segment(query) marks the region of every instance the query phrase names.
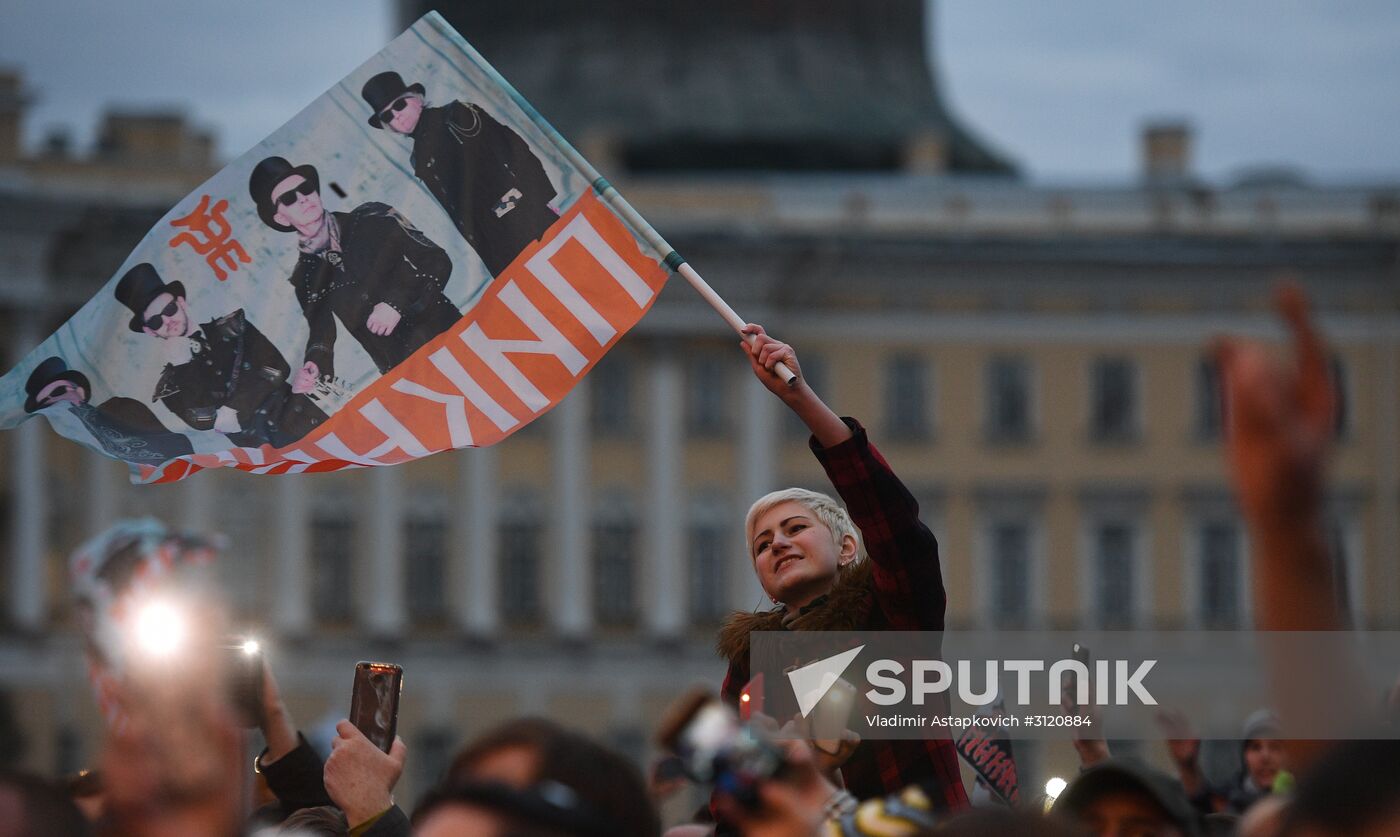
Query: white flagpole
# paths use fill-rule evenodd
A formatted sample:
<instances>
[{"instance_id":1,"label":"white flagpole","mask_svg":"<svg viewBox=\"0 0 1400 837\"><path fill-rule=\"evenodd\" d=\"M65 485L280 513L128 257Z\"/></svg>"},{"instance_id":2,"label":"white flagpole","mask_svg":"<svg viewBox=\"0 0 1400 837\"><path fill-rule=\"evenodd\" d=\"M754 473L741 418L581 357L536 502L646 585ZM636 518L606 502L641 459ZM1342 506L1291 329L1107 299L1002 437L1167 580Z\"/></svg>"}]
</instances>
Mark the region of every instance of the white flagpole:
<instances>
[{"instance_id":1,"label":"white flagpole","mask_svg":"<svg viewBox=\"0 0 1400 837\"><path fill-rule=\"evenodd\" d=\"M706 302L710 304L731 327L742 335L742 330L746 323L688 263L681 262L677 270ZM780 361L775 364L774 372L790 387L795 385L798 376ZM752 344L757 336L743 335Z\"/></svg>"}]
</instances>

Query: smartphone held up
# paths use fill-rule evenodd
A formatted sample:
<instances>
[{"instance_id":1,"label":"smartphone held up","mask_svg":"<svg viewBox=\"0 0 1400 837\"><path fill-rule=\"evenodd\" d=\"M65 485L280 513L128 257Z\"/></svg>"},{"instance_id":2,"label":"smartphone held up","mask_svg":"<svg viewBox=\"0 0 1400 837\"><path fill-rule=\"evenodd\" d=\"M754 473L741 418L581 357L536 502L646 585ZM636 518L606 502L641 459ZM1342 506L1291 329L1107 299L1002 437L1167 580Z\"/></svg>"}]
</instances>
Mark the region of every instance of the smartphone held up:
<instances>
[{"instance_id":1,"label":"smartphone held up","mask_svg":"<svg viewBox=\"0 0 1400 837\"><path fill-rule=\"evenodd\" d=\"M402 666L390 663L362 661L356 664L349 717L350 722L368 739L383 751L389 752L395 739L403 672Z\"/></svg>"}]
</instances>

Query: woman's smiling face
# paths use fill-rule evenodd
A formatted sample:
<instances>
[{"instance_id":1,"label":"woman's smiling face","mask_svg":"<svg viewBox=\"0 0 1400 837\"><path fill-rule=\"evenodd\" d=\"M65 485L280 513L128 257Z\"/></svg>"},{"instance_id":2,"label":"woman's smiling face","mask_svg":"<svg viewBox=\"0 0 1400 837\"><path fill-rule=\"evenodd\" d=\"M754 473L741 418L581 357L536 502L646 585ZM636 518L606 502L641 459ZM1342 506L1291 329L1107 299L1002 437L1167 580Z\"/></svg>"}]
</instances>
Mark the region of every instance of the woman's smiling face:
<instances>
[{"instance_id":1,"label":"woman's smiling face","mask_svg":"<svg viewBox=\"0 0 1400 837\"><path fill-rule=\"evenodd\" d=\"M799 607L828 591L835 580L839 567L855 555L854 538L849 538L838 544L829 528L807 507L795 501L785 501L774 506L756 518L749 539L754 568L765 591L776 600L793 607Z\"/></svg>"}]
</instances>

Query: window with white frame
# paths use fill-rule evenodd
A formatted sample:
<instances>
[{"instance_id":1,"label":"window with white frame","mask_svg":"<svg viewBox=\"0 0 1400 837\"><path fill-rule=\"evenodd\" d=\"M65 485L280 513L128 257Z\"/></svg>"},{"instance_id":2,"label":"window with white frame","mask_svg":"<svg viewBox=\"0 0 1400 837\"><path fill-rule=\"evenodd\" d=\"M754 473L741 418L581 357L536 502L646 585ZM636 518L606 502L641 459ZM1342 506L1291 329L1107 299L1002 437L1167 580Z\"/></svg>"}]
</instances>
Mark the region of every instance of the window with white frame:
<instances>
[{"instance_id":1,"label":"window with white frame","mask_svg":"<svg viewBox=\"0 0 1400 837\"><path fill-rule=\"evenodd\" d=\"M1127 441L1136 438L1138 431L1138 400L1136 366L1130 359L1123 357L1101 357L1094 361L1091 368L1090 433L1093 441L1108 442Z\"/></svg>"},{"instance_id":2,"label":"window with white frame","mask_svg":"<svg viewBox=\"0 0 1400 837\"><path fill-rule=\"evenodd\" d=\"M499 527L499 558L498 581L500 588L501 615L506 624L513 627L530 627L539 623L542 616L541 567L544 532L538 512L538 504L530 492L517 490L506 493L506 501L502 506Z\"/></svg>"},{"instance_id":3,"label":"window with white frame","mask_svg":"<svg viewBox=\"0 0 1400 837\"><path fill-rule=\"evenodd\" d=\"M1221 517L1203 521L1197 529L1199 594L1198 610L1201 626L1208 629L1232 629L1240 627L1243 621L1243 545L1239 524L1234 520Z\"/></svg>"},{"instance_id":4,"label":"window with white frame","mask_svg":"<svg viewBox=\"0 0 1400 837\"><path fill-rule=\"evenodd\" d=\"M712 351L699 351L687 356L685 364L685 422L687 433L693 437L712 438L723 436L727 430L732 412L728 397L728 381L732 358Z\"/></svg>"},{"instance_id":5,"label":"window with white frame","mask_svg":"<svg viewBox=\"0 0 1400 837\"><path fill-rule=\"evenodd\" d=\"M990 359L986 365L984 382L986 411L984 421L987 439L996 442L1017 442L1029 440L1031 433L1031 373L1029 361L1022 356L1000 355Z\"/></svg>"},{"instance_id":6,"label":"window with white frame","mask_svg":"<svg viewBox=\"0 0 1400 837\"><path fill-rule=\"evenodd\" d=\"M929 372L924 357L910 353L899 353L887 359L885 369L885 409L886 433L893 438L908 441L925 439L930 433L929 414Z\"/></svg>"},{"instance_id":7,"label":"window with white frame","mask_svg":"<svg viewBox=\"0 0 1400 837\"><path fill-rule=\"evenodd\" d=\"M594 522L592 532L594 603L596 619L601 627L623 627L633 625L637 619L636 579L638 527L627 503L621 501L605 502L599 504L599 513Z\"/></svg>"},{"instance_id":8,"label":"window with white frame","mask_svg":"<svg viewBox=\"0 0 1400 837\"><path fill-rule=\"evenodd\" d=\"M688 534L688 610L692 625L711 626L718 624L727 613L725 559L726 549L733 541L731 529L717 521L700 519L692 522Z\"/></svg>"},{"instance_id":9,"label":"window with white frame","mask_svg":"<svg viewBox=\"0 0 1400 837\"><path fill-rule=\"evenodd\" d=\"M354 611L353 569L355 558L355 520L346 508L325 507L314 511L311 521L310 542L310 563L312 612L318 622L331 625L343 625L351 622Z\"/></svg>"},{"instance_id":10,"label":"window with white frame","mask_svg":"<svg viewBox=\"0 0 1400 837\"><path fill-rule=\"evenodd\" d=\"M1024 519L998 518L991 523L987 531L990 577L989 620L994 627L1006 629L1029 628L1031 621L1032 531L1030 522Z\"/></svg>"},{"instance_id":11,"label":"window with white frame","mask_svg":"<svg viewBox=\"0 0 1400 837\"><path fill-rule=\"evenodd\" d=\"M1221 438L1224 416L1223 399L1218 365L1213 358L1206 357L1199 360L1196 366L1195 379L1195 436L1202 441L1211 441Z\"/></svg>"},{"instance_id":12,"label":"window with white frame","mask_svg":"<svg viewBox=\"0 0 1400 837\"><path fill-rule=\"evenodd\" d=\"M633 365L629 356L623 352L613 351L604 356L589 373L588 380L590 388L589 398L591 426L593 433L604 436L619 436L629 434L633 429Z\"/></svg>"},{"instance_id":13,"label":"window with white frame","mask_svg":"<svg viewBox=\"0 0 1400 837\"><path fill-rule=\"evenodd\" d=\"M1093 577L1094 612L1098 628L1119 629L1132 627L1136 612L1135 545L1136 533L1133 526L1125 520L1100 521L1092 527L1091 541Z\"/></svg>"},{"instance_id":14,"label":"window with white frame","mask_svg":"<svg viewBox=\"0 0 1400 837\"><path fill-rule=\"evenodd\" d=\"M410 618L416 626L443 623L448 618L447 537L448 523L443 510L419 507L404 522L405 575L408 611Z\"/></svg>"}]
</instances>

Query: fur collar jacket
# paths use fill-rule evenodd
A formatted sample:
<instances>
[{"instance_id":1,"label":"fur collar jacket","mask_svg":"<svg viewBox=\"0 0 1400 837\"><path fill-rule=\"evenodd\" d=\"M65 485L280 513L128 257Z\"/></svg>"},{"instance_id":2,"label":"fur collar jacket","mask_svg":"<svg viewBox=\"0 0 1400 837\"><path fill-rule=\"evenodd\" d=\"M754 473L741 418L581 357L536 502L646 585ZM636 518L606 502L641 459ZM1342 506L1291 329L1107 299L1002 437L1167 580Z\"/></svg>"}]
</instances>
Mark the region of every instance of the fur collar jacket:
<instances>
[{"instance_id":1,"label":"fur collar jacket","mask_svg":"<svg viewBox=\"0 0 1400 837\"><path fill-rule=\"evenodd\" d=\"M755 613L735 612L726 619L718 633L717 652L730 663L747 664L750 632L789 630L852 631L868 628L873 599L873 566L868 559L859 559L841 569L831 591L803 609L796 616L789 616L783 607Z\"/></svg>"}]
</instances>

